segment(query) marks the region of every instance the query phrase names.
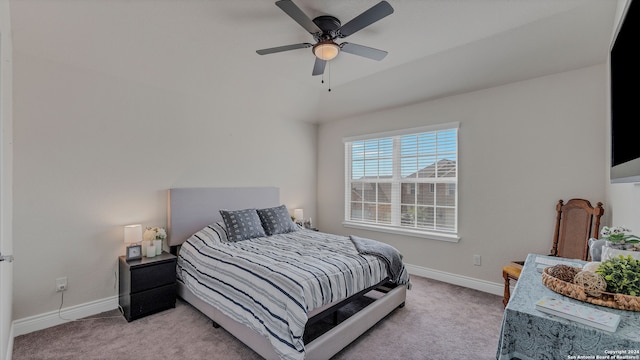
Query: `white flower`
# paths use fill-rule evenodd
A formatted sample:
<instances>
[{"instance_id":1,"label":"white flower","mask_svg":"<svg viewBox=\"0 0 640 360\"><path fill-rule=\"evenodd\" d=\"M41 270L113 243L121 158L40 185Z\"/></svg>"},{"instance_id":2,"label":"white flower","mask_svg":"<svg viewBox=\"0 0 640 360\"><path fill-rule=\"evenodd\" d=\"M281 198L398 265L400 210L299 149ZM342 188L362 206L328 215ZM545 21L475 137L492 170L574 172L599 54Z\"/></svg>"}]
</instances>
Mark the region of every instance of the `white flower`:
<instances>
[{"instance_id":1,"label":"white flower","mask_svg":"<svg viewBox=\"0 0 640 360\"><path fill-rule=\"evenodd\" d=\"M165 239L167 236L166 232L164 228L157 228L156 237L156 239Z\"/></svg>"},{"instance_id":2,"label":"white flower","mask_svg":"<svg viewBox=\"0 0 640 360\"><path fill-rule=\"evenodd\" d=\"M143 239L146 240L152 241L153 240L162 240L166 238L167 236L166 231L164 228L160 227L147 227L143 235Z\"/></svg>"},{"instance_id":3,"label":"white flower","mask_svg":"<svg viewBox=\"0 0 640 360\"><path fill-rule=\"evenodd\" d=\"M150 241L154 240L156 235L152 228L146 228L146 229L143 234L143 239L146 241Z\"/></svg>"},{"instance_id":4,"label":"white flower","mask_svg":"<svg viewBox=\"0 0 640 360\"><path fill-rule=\"evenodd\" d=\"M640 240L640 238L634 235L630 234L631 230L623 226L615 227L610 227L604 226L601 231L602 239L617 243L623 244L628 243L638 243Z\"/></svg>"}]
</instances>

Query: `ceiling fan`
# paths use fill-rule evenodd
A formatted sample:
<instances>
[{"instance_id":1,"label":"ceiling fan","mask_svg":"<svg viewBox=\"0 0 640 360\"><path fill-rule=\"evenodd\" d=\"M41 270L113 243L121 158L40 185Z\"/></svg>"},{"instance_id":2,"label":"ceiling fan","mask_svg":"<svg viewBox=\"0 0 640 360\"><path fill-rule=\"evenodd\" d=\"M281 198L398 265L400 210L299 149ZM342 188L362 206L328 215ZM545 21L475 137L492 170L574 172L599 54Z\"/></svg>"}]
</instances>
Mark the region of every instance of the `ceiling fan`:
<instances>
[{"instance_id":1,"label":"ceiling fan","mask_svg":"<svg viewBox=\"0 0 640 360\"><path fill-rule=\"evenodd\" d=\"M290 0L279 0L274 3L314 37L316 44L302 43L257 50L258 55L263 55L311 47L313 52L316 57L312 75L322 75L327 62L335 58L340 51L380 61L387 55L386 51L381 50L361 45L345 42L338 44L334 41L339 38L345 38L393 13L393 9L387 1L382 1L362 13L343 25L336 17L327 15L319 16L312 20L297 6Z\"/></svg>"}]
</instances>

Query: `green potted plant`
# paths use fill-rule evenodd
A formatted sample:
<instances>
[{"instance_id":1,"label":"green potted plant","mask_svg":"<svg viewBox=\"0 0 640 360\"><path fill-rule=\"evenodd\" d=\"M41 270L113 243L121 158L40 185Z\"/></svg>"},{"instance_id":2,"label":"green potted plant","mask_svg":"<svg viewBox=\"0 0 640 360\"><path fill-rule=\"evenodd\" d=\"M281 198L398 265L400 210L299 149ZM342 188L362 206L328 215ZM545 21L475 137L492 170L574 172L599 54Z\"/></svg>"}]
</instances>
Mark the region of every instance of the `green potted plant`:
<instances>
[{"instance_id":1,"label":"green potted plant","mask_svg":"<svg viewBox=\"0 0 640 360\"><path fill-rule=\"evenodd\" d=\"M608 227L604 226L601 231L601 240L605 240L605 244L602 248L602 260L605 260L618 257L620 255L626 256L629 255L638 260L640 260L640 237L637 236L630 233L630 229L622 226L618 227Z\"/></svg>"},{"instance_id":2,"label":"green potted plant","mask_svg":"<svg viewBox=\"0 0 640 360\"><path fill-rule=\"evenodd\" d=\"M601 239L605 240L608 242L604 245L614 248L625 250L631 250L640 249L640 237L630 234L631 230L627 228L622 226L618 227L610 227L604 226L601 231Z\"/></svg>"},{"instance_id":3,"label":"green potted plant","mask_svg":"<svg viewBox=\"0 0 640 360\"><path fill-rule=\"evenodd\" d=\"M603 276L607 284L607 291L613 293L617 293L634 296L640 296L640 261L630 256L626 256L619 255L619 256L602 262L595 272Z\"/></svg>"}]
</instances>

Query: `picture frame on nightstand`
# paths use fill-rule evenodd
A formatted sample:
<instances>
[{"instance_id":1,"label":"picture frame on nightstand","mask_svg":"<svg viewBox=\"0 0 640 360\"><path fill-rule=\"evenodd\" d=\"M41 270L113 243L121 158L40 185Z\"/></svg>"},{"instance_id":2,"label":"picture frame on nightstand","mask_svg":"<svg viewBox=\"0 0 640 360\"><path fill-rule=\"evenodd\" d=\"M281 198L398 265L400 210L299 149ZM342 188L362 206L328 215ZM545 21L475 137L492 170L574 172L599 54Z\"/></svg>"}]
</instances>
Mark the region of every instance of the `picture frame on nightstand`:
<instances>
[{"instance_id":1,"label":"picture frame on nightstand","mask_svg":"<svg viewBox=\"0 0 640 360\"><path fill-rule=\"evenodd\" d=\"M142 257L142 246L140 245L134 245L126 247L126 255L125 257L127 261L141 259Z\"/></svg>"}]
</instances>

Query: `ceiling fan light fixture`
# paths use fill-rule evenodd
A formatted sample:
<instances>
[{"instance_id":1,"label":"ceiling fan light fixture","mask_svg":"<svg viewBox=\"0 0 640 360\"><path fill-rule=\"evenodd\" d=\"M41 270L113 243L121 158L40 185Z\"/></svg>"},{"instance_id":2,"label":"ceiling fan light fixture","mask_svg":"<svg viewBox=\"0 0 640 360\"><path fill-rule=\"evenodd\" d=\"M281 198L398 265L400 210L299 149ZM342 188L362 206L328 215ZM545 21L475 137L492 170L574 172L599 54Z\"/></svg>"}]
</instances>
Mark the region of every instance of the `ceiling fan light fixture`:
<instances>
[{"instance_id":1,"label":"ceiling fan light fixture","mask_svg":"<svg viewBox=\"0 0 640 360\"><path fill-rule=\"evenodd\" d=\"M321 42L317 44L313 47L313 52L316 57L322 60L328 61L334 59L338 54L341 48L337 44L332 41L327 41L325 42Z\"/></svg>"}]
</instances>

